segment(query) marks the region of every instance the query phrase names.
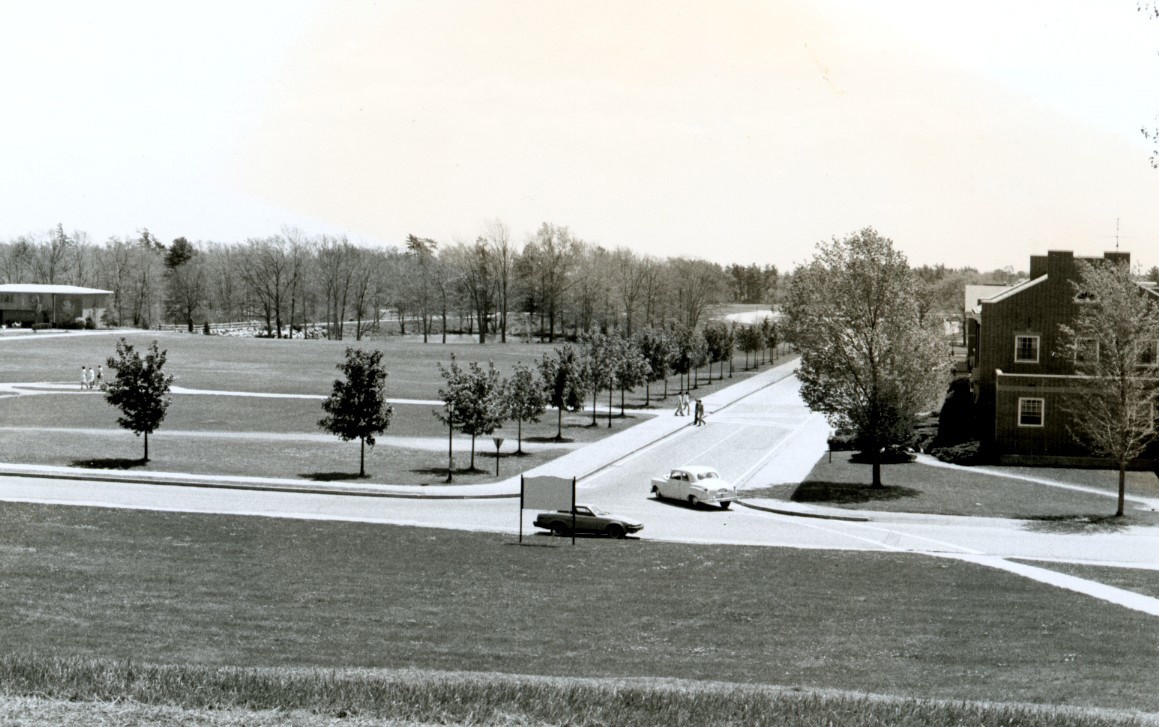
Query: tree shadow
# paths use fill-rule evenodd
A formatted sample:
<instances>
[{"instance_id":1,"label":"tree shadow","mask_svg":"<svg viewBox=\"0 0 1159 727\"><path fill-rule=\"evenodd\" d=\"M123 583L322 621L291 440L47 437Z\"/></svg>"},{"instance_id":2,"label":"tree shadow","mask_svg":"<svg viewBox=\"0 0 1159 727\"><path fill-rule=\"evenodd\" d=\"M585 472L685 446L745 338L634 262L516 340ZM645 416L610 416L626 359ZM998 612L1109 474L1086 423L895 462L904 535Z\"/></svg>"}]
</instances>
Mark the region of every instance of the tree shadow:
<instances>
[{"instance_id":1,"label":"tree shadow","mask_svg":"<svg viewBox=\"0 0 1159 727\"><path fill-rule=\"evenodd\" d=\"M327 482L366 479L366 477L358 475L358 473L348 472L316 472L314 473L305 473L299 474L299 477L318 482Z\"/></svg>"},{"instance_id":2,"label":"tree shadow","mask_svg":"<svg viewBox=\"0 0 1159 727\"><path fill-rule=\"evenodd\" d=\"M526 443L572 443L576 440L566 437L557 437L553 435L551 436L538 436L524 437L523 442Z\"/></svg>"},{"instance_id":3,"label":"tree shadow","mask_svg":"<svg viewBox=\"0 0 1159 727\"><path fill-rule=\"evenodd\" d=\"M882 501L890 501L920 496L923 492L908 487L892 486L873 487L866 484L838 482L810 481L799 484L789 499L795 502L816 503L852 504Z\"/></svg>"},{"instance_id":4,"label":"tree shadow","mask_svg":"<svg viewBox=\"0 0 1159 727\"><path fill-rule=\"evenodd\" d=\"M71 467L91 469L109 469L124 470L143 466L147 464L146 460L142 459L116 458L96 458L84 460L75 460L70 463Z\"/></svg>"},{"instance_id":5,"label":"tree shadow","mask_svg":"<svg viewBox=\"0 0 1159 727\"><path fill-rule=\"evenodd\" d=\"M1070 534L1092 534L1116 532L1129 528L1134 524L1130 518L1099 514L1076 514L1072 515L1057 515L1031 516L1020 519L1028 520L1024 528L1032 532Z\"/></svg>"},{"instance_id":6,"label":"tree shadow","mask_svg":"<svg viewBox=\"0 0 1159 727\"><path fill-rule=\"evenodd\" d=\"M493 471L476 468L463 467L452 470L452 476L489 475L493 475ZM410 470L412 473L444 477L447 475L447 468L439 467L430 467L426 468L418 468Z\"/></svg>"}]
</instances>

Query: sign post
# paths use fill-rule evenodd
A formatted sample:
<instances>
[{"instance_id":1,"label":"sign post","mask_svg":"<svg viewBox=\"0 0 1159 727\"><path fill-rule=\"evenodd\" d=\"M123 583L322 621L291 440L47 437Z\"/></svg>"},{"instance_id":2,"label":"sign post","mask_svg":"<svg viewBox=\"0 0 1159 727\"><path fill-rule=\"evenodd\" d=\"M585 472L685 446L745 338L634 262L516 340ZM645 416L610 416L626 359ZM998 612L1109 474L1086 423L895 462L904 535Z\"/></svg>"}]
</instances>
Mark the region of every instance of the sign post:
<instances>
[{"instance_id":1,"label":"sign post","mask_svg":"<svg viewBox=\"0 0 1159 727\"><path fill-rule=\"evenodd\" d=\"M499 477L499 462L500 448L504 441L504 437L498 436L492 437L494 442L496 450L496 476Z\"/></svg>"}]
</instances>

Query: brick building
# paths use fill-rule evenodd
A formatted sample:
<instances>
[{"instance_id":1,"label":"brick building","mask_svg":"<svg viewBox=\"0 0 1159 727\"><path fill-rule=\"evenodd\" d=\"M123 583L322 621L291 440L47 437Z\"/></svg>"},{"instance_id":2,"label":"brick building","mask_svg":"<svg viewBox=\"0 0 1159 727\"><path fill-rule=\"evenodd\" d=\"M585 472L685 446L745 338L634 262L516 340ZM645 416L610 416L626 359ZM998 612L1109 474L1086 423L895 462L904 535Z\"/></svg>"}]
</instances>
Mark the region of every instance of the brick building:
<instances>
[{"instance_id":1,"label":"brick building","mask_svg":"<svg viewBox=\"0 0 1159 727\"><path fill-rule=\"evenodd\" d=\"M1067 430L1067 415L1060 403L1074 390L1075 372L1072 357L1060 354L1059 324L1073 322L1081 302L1072 283L1078 279L1077 260L1070 251L1050 251L1045 256L1031 256L1029 279L981 300L976 332L977 354L972 379L983 422L993 422L993 430L983 432L983 438L990 437L999 460L1005 463L1066 464L1079 465L1096 463ZM1102 262L1130 262L1130 254L1117 252L1086 260L1096 265ZM1147 459L1155 459L1155 452L1148 452Z\"/></svg>"}]
</instances>

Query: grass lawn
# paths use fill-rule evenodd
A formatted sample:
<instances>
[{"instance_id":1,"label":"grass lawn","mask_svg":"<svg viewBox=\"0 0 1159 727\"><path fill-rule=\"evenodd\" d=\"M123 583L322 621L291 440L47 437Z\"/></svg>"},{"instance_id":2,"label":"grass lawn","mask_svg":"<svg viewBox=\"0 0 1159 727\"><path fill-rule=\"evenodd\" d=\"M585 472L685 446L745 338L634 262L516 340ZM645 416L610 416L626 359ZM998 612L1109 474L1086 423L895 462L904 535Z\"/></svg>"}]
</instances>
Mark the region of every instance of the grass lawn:
<instances>
[{"instance_id":1,"label":"grass lawn","mask_svg":"<svg viewBox=\"0 0 1159 727\"><path fill-rule=\"evenodd\" d=\"M1115 513L1115 498L1064 489L967 468L944 468L912 462L882 465L883 489L870 488L870 465L851 461L852 452L834 452L821 458L801 484L743 490L744 497L765 497L860 510L1016 518L1042 521L1044 528L1065 527L1068 522L1091 527L1125 527L1132 524L1159 524L1159 513L1128 507L1126 516L1111 523L1107 518ZM1080 484L1112 492L1116 481L1114 473L1097 470L1053 470L1029 468L986 468L995 471L1010 471L1025 475L1056 479L1072 484ZM1128 493L1144 496L1159 496L1159 481L1153 472L1135 472L1130 474ZM1108 477L1113 486L1107 488Z\"/></svg>"},{"instance_id":2,"label":"grass lawn","mask_svg":"<svg viewBox=\"0 0 1159 727\"><path fill-rule=\"evenodd\" d=\"M318 428L322 397L327 395L346 346L380 347L389 372L386 392L391 399L436 400L443 381L436 366L456 355L460 361L493 360L506 376L515 362L536 363L553 346L538 344L423 343L415 337L394 337L367 342L238 338L138 331L124 336L139 348L156 339L168 353L167 370L175 375L175 385L192 389L306 395L315 399L283 399L175 394L162 428L150 436L150 463L140 463L144 443L116 425L117 413L98 392L69 391L0 398L0 462L304 479L344 479L358 475L358 442L344 443ZM368 482L407 484L442 483L446 474L445 427L431 414L439 405L396 403L394 417L381 445L366 454ZM112 352L118 334L0 339L0 383L71 382L78 380L80 365L102 363ZM557 432L557 414L550 409L538 423L523 423L526 457L513 457L517 423L509 421L497 434L507 439L500 463L500 478L529 469L569 451L550 444ZM476 439L476 472L468 471L470 439L455 437L455 483L466 484L495 480L495 455L490 436ZM563 435L569 443L591 442L639 422L638 415L613 416L611 429L604 415L591 427L590 413L565 413ZM698 391L704 394L750 375L739 361L732 380L707 382L706 372ZM644 390L626 395L627 408L644 406ZM418 446L407 438L435 438L439 446ZM662 394L662 383L651 400Z\"/></svg>"},{"instance_id":3,"label":"grass lawn","mask_svg":"<svg viewBox=\"0 0 1159 727\"><path fill-rule=\"evenodd\" d=\"M411 669L599 678L653 677L850 690L927 698L1021 702L1159 711L1159 696L1149 675L1159 657L1159 620L999 571L909 554L859 553L581 539L576 547L543 536L522 547L510 537L390 526L0 503L0 641L6 654L35 659L82 658L203 666Z\"/></svg>"}]
</instances>

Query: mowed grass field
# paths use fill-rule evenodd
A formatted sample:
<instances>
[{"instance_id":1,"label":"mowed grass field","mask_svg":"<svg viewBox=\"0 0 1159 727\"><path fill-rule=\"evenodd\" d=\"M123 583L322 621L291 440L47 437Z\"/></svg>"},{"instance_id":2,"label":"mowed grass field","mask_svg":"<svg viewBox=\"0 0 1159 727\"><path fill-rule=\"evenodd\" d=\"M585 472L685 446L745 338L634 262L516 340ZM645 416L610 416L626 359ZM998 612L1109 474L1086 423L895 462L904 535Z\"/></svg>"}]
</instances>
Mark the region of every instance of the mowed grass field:
<instances>
[{"instance_id":1,"label":"mowed grass field","mask_svg":"<svg viewBox=\"0 0 1159 727\"><path fill-rule=\"evenodd\" d=\"M535 365L554 346L534 343L423 343L415 337L397 337L360 342L345 341L254 339L153 332L0 338L0 383L59 383L70 388L33 395L0 397L0 462L229 475L327 480L355 478L358 470L358 442L345 443L317 427L323 398L328 395L347 346L383 349L389 399L434 402L443 383L437 365L448 365L453 354L460 363L493 361L505 377L517 362ZM168 353L166 370L174 375L174 386L197 390L290 395L310 398L281 398L174 394L166 419L150 439L150 462L141 464L143 441L116 425L117 411L96 391L80 391L79 368L105 362L121 335L139 349L156 340ZM367 475L370 482L405 484L443 483L447 469L446 428L433 416L439 404L395 402L392 422L379 446L367 452ZM506 439L500 458L500 477L525 471L569 450L550 441L557 434L557 413L550 409L538 423L523 423L524 457L515 457L517 422L508 422L496 434ZM620 397L616 392L611 429L605 415L592 427L590 414L564 412L564 437L571 445L601 438L638 422L641 415L618 416ZM495 449L489 436L476 439L476 471L469 471L470 439L455 438L455 473L458 484L495 479ZM642 388L624 397L628 409L645 406L645 392ZM713 391L731 380L707 382L702 369L700 393ZM654 406L667 407L661 382L651 397ZM738 361L732 382L749 375ZM607 392L600 396L600 406L607 407Z\"/></svg>"},{"instance_id":2,"label":"mowed grass field","mask_svg":"<svg viewBox=\"0 0 1159 727\"><path fill-rule=\"evenodd\" d=\"M964 704L949 713L886 702L884 716L870 701L851 708L843 695L798 699L788 711L745 712L765 698L747 694L750 686L865 692L902 698L1007 702L1159 712L1153 668L1159 661L1159 620L996 570L916 555L580 539L575 547L544 536L522 546L507 536L388 526L0 503L0 644L0 690L55 699L124 699L197 708L293 709L431 720L459 709L461 724L1104 724L1099 718L1065 721L1059 711L1038 719ZM462 677L472 690L444 693L447 672L602 679L585 708L570 702L576 685L521 682L531 701L517 708L487 690L496 677ZM706 686L616 686L617 680L643 677L733 684L729 699L696 697ZM495 709L546 715L542 720L504 722ZM433 692L441 693L422 715L407 712ZM179 665L161 675L150 664Z\"/></svg>"}]
</instances>

